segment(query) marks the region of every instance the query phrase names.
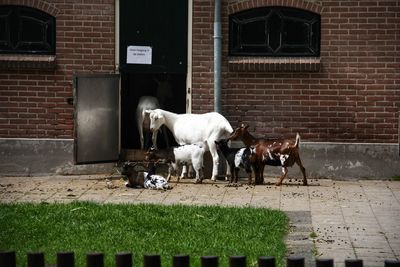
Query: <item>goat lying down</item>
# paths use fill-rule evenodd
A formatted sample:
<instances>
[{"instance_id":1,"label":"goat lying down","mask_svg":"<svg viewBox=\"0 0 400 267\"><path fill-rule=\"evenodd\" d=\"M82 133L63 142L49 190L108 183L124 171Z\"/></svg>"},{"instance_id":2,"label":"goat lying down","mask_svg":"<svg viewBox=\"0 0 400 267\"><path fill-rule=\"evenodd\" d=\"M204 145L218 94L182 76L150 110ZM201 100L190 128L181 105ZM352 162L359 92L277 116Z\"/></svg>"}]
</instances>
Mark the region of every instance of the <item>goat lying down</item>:
<instances>
[{"instance_id":1,"label":"goat lying down","mask_svg":"<svg viewBox=\"0 0 400 267\"><path fill-rule=\"evenodd\" d=\"M203 164L203 158L205 150L204 145L194 144L189 145L185 145L176 147L165 148L167 149L158 150L151 148L147 151L146 156L146 160L153 161L164 160L169 166L167 181L169 181L173 173L177 173L179 165L184 164L193 165L193 168L196 174L196 183L202 182L203 176L203 170L202 172ZM182 174L178 179L179 180L186 175L183 171Z\"/></svg>"},{"instance_id":2,"label":"goat lying down","mask_svg":"<svg viewBox=\"0 0 400 267\"><path fill-rule=\"evenodd\" d=\"M303 175L303 185L307 185L306 173L300 158L299 151L300 136L297 132L296 139L282 139L272 140L253 137L247 130L249 126L241 125L240 127L236 128L229 139L232 140L236 140L241 139L247 147L254 146L255 148L255 154L252 160L252 164L255 174L256 184L260 184L263 183L263 173L265 165L278 166L282 166L282 170L283 174L276 183L277 187L281 185L288 172L288 167L292 167L296 163L299 167Z\"/></svg>"},{"instance_id":3,"label":"goat lying down","mask_svg":"<svg viewBox=\"0 0 400 267\"><path fill-rule=\"evenodd\" d=\"M245 170L248 176L248 184L252 184L251 158L255 153L255 147L233 148L228 147L228 139L222 139L215 142L217 148L223 155L227 161L232 175L229 183L238 183L238 173L241 167Z\"/></svg>"},{"instance_id":4,"label":"goat lying down","mask_svg":"<svg viewBox=\"0 0 400 267\"><path fill-rule=\"evenodd\" d=\"M138 172L136 177L128 177L128 181L125 183L126 187L140 187L148 189L156 189L161 190L172 189L172 188L168 183L168 182L163 176L159 175L156 174L156 168L154 163L149 163L148 171L146 172Z\"/></svg>"}]
</instances>

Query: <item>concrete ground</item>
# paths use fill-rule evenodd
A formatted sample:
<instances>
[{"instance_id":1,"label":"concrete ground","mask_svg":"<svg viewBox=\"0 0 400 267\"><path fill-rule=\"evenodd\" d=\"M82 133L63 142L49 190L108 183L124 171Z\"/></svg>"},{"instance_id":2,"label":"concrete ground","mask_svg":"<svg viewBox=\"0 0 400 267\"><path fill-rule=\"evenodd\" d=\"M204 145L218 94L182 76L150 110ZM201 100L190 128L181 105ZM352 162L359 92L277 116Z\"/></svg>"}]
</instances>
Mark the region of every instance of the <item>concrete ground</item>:
<instances>
[{"instance_id":1,"label":"concrete ground","mask_svg":"<svg viewBox=\"0 0 400 267\"><path fill-rule=\"evenodd\" d=\"M199 205L247 206L279 209L286 212L291 220L291 229L286 241L289 247L290 255L305 256L307 266L314 265L314 258L333 258L336 266L344 266L344 259L362 259L365 266L384 266L385 259L400 260L400 182L375 180L362 180L338 181L326 179L310 180L308 186L301 186L296 180L286 180L286 184L280 187L273 185L274 179L266 179L267 185L251 186L227 187L226 182L220 181L213 183L207 179L203 184L194 184L192 180L184 180L179 183L172 183L174 189L165 191L126 188L122 179L118 177L93 175L89 176L8 177L0 177L0 203L19 202L50 202L93 201L101 203L143 203Z\"/></svg>"}]
</instances>

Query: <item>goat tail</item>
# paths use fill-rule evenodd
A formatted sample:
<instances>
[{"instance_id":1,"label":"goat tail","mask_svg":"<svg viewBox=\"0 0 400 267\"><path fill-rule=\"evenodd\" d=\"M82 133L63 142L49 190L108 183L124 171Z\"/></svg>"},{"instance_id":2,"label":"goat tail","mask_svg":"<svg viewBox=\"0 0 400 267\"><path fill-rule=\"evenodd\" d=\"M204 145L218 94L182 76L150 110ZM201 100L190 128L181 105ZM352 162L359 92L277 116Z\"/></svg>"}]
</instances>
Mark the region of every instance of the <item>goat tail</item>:
<instances>
[{"instance_id":1,"label":"goat tail","mask_svg":"<svg viewBox=\"0 0 400 267\"><path fill-rule=\"evenodd\" d=\"M298 132L296 135L296 140L294 146L294 147L298 147L300 142L300 135Z\"/></svg>"}]
</instances>

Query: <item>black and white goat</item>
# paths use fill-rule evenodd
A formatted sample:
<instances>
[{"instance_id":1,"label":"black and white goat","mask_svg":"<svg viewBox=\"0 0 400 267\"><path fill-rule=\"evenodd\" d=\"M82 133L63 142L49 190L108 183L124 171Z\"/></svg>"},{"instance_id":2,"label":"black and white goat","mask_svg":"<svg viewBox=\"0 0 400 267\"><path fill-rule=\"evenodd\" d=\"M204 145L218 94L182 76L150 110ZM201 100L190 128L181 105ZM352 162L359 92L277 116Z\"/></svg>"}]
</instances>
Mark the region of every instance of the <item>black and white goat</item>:
<instances>
[{"instance_id":1,"label":"black and white goat","mask_svg":"<svg viewBox=\"0 0 400 267\"><path fill-rule=\"evenodd\" d=\"M128 180L125 184L127 188L128 187L136 188L134 187L140 187L148 189L156 189L161 190L172 189L167 180L162 176L156 174L156 165L154 162L150 162L147 167L147 171L135 171L135 165L131 166L127 164Z\"/></svg>"},{"instance_id":2,"label":"black and white goat","mask_svg":"<svg viewBox=\"0 0 400 267\"><path fill-rule=\"evenodd\" d=\"M244 148L230 148L228 145L228 139L222 139L215 142L217 148L223 155L227 161L232 175L230 179L230 183L238 183L238 173L241 167L245 170L248 176L248 184L252 184L251 161L251 159L255 152L253 147Z\"/></svg>"}]
</instances>

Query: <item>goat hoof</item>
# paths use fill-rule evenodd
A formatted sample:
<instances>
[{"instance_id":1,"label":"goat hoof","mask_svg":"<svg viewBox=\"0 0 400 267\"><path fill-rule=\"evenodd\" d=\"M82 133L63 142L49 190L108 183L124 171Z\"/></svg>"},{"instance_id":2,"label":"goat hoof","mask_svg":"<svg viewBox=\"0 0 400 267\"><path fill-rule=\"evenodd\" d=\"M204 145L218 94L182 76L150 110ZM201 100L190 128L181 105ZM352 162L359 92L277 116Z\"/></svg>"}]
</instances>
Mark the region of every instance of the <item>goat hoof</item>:
<instances>
[{"instance_id":1,"label":"goat hoof","mask_svg":"<svg viewBox=\"0 0 400 267\"><path fill-rule=\"evenodd\" d=\"M195 184L201 184L202 182L202 180L198 179L196 179L195 182Z\"/></svg>"}]
</instances>

